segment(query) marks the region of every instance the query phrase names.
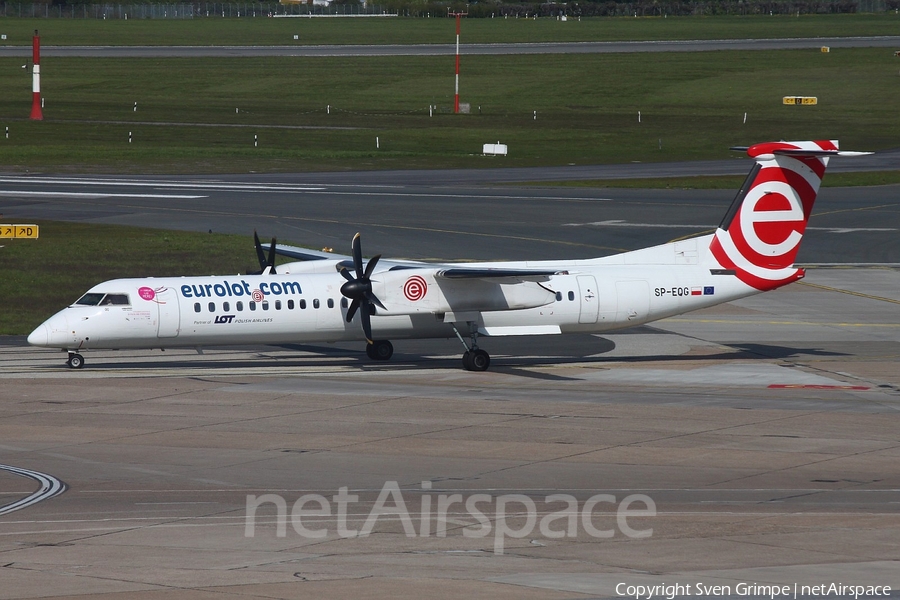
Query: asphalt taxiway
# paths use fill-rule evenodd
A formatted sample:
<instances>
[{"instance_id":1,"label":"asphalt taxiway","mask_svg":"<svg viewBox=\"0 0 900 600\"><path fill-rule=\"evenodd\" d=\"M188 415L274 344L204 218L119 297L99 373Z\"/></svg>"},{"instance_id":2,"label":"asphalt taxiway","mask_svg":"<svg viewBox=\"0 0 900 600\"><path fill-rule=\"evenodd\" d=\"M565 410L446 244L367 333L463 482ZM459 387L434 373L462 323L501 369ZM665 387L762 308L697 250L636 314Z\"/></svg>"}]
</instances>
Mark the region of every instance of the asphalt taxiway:
<instances>
[{"instance_id":1,"label":"asphalt taxiway","mask_svg":"<svg viewBox=\"0 0 900 600\"><path fill-rule=\"evenodd\" d=\"M617 334L484 342L496 358L489 373L463 371L453 342L397 342L395 361L370 364L357 346L224 348L203 353L145 351L88 353L88 367L74 372L63 367L64 355L7 339L0 348L0 463L52 477L69 487L65 492L0 517L0 598L75 597L183 598L408 597L576 598L615 597L617 584L706 583L900 585L900 476L897 426L900 407L900 272L893 269L813 269L804 284ZM533 514L521 503L502 523L522 536L506 536L499 554L495 536L467 537L480 521L463 503L477 494L488 494L479 507L498 528L497 502L514 494L534 501ZM606 500L589 512L593 531L577 519L568 538L565 517L542 532L537 522L567 506L546 498L553 493L573 497L578 511L600 493ZM617 526L617 503L637 494L652 500L656 514L637 513L627 525L651 535L628 538ZM7 505L36 492L36 480L0 469L0 498ZM365 538L339 533L364 528L374 506L393 506L403 500L412 530L398 514L383 514ZM325 498L331 512L294 519L290 509L309 493ZM455 494L463 500L446 510L446 533L438 536L437 501ZM249 510L262 496L286 502L282 533L275 503ZM340 489L357 498L338 515ZM393 481L398 495L378 505L378 497Z\"/></svg>"},{"instance_id":2,"label":"asphalt taxiway","mask_svg":"<svg viewBox=\"0 0 900 600\"><path fill-rule=\"evenodd\" d=\"M616 585L672 583L900 585L900 435L900 287L897 186L861 189L823 189L802 248L805 262L843 264L810 268L807 279L774 292L614 334L481 340L494 357L490 372L463 371L458 341L397 341L391 363L370 363L359 344L162 351L90 352L83 371L67 370L61 352L27 347L20 338L0 342L0 598L74 597L183 598L404 597L579 598L617 597ZM734 192L552 189L441 183L449 178L367 181L362 173L341 182L323 176L206 178L3 178L0 210L7 218L43 218L240 232L255 225L262 234L339 248L361 229L367 251L420 258L526 258L583 256L666 241L718 223ZM397 490L411 518L382 513L366 537L340 534L364 528L385 487ZM616 513L626 497L646 497L626 525L649 536L629 538ZM461 501L445 507L444 535L439 535L438 505L457 494ZM312 493L324 499L299 506L320 514L291 513L299 499ZM486 535L480 513L496 532L503 524L516 535ZM500 498L520 500L501 521ZM339 515L340 491L357 498ZM465 504L484 493L479 515ZM547 497L571 496L574 506ZM272 501L251 510L263 495Z\"/></svg>"},{"instance_id":3,"label":"asphalt taxiway","mask_svg":"<svg viewBox=\"0 0 900 600\"><path fill-rule=\"evenodd\" d=\"M280 241L347 253L352 235L361 231L366 254L427 260L528 260L585 258L636 249L711 230L718 225L735 195L735 190L640 190L498 185L522 174L496 169L487 174L470 171L273 175L251 175L220 177L142 177L124 178L28 176L0 176L0 213L8 222L41 219L134 225L205 232L212 231L251 235L255 228L263 238L276 236ZM797 260L803 263L900 263L900 185L865 188L822 188ZM533 178L573 176L567 168L532 169ZM659 172L653 164L615 166L618 173ZM672 162L667 171L705 173L706 167ZM749 160L734 160L718 162L743 174L749 170ZM248 259L253 260L252 247L248 246ZM858 161L846 158L844 165Z\"/></svg>"}]
</instances>

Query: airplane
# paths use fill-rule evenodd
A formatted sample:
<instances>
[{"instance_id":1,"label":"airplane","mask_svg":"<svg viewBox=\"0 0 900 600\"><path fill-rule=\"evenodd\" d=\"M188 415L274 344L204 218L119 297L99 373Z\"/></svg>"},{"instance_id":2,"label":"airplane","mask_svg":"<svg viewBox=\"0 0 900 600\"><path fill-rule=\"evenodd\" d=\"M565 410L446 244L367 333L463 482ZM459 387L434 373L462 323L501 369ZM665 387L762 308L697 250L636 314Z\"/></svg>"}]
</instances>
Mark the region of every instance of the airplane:
<instances>
[{"instance_id":1,"label":"airplane","mask_svg":"<svg viewBox=\"0 0 900 600\"><path fill-rule=\"evenodd\" d=\"M872 154L838 150L838 141L771 142L736 148L754 160L753 167L714 233L596 259L436 264L404 260L381 260L380 254L364 262L359 232L352 240L350 256L271 243L267 257L254 233L260 273L234 276L117 279L100 283L36 328L26 339L31 345L66 350L68 367L83 368L85 349L200 348L211 345L307 343L365 341L367 354L373 361L388 361L394 352L390 339L457 338L464 347L462 365L469 371L486 371L490 364L490 355L478 345L479 337L598 333L631 327L769 291L801 279L806 272L793 264L829 158ZM275 267L276 254L297 260Z\"/></svg>"}]
</instances>

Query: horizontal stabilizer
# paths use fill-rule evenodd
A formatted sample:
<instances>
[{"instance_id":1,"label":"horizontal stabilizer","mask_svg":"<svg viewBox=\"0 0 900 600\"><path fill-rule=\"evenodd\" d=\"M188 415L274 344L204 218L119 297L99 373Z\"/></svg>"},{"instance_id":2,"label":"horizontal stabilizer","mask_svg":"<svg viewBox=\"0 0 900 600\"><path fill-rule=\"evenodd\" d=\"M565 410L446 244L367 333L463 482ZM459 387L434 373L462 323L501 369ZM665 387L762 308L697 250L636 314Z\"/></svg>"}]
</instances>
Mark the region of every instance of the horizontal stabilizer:
<instances>
[{"instance_id":1,"label":"horizontal stabilizer","mask_svg":"<svg viewBox=\"0 0 900 600\"><path fill-rule=\"evenodd\" d=\"M758 160L770 160L777 156L820 158L835 157L855 157L873 154L872 152L846 151L839 150L836 143L824 142L806 142L801 144L823 144L827 147L791 147L799 143L796 142L773 142L757 144L752 146L734 146L729 149L733 151L746 152L749 156Z\"/></svg>"}]
</instances>

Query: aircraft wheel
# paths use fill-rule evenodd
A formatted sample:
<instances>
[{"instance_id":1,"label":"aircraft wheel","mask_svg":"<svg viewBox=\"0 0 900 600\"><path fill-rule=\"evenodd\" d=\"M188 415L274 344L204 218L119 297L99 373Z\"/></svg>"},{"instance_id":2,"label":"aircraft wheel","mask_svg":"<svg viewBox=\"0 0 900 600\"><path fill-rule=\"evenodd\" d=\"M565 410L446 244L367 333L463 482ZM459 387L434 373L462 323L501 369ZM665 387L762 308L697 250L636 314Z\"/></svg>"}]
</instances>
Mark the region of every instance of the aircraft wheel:
<instances>
[{"instance_id":1,"label":"aircraft wheel","mask_svg":"<svg viewBox=\"0 0 900 600\"><path fill-rule=\"evenodd\" d=\"M81 369L84 365L84 358L80 354L76 353L70 353L68 357L67 364L70 368L77 369Z\"/></svg>"},{"instance_id":2,"label":"aircraft wheel","mask_svg":"<svg viewBox=\"0 0 900 600\"><path fill-rule=\"evenodd\" d=\"M479 349L466 352L463 356L463 365L467 370L479 372L488 370L490 363L490 356L486 351Z\"/></svg>"},{"instance_id":3,"label":"aircraft wheel","mask_svg":"<svg viewBox=\"0 0 900 600\"><path fill-rule=\"evenodd\" d=\"M390 341L384 340L377 340L372 344L368 344L366 351L369 358L379 361L387 361L393 356L393 347Z\"/></svg>"}]
</instances>

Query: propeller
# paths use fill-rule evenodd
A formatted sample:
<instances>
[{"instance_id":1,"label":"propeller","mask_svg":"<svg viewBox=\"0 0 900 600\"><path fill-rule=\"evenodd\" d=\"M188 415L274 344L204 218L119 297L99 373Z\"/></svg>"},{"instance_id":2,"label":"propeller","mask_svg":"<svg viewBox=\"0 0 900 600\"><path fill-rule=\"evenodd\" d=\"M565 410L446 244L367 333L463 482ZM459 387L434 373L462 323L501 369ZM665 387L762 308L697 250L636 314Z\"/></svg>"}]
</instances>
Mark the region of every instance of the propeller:
<instances>
[{"instance_id":1,"label":"propeller","mask_svg":"<svg viewBox=\"0 0 900 600\"><path fill-rule=\"evenodd\" d=\"M373 343L370 317L373 304L386 310L386 308L373 293L370 277L382 255L377 255L371 258L364 268L362 261L362 253L359 232L352 239L352 253L355 278L345 266L341 268L340 273L348 281L339 289L343 295L352 301L346 315L347 323L352 320L358 309L362 308L361 315L361 320L364 333L369 344Z\"/></svg>"},{"instance_id":2,"label":"propeller","mask_svg":"<svg viewBox=\"0 0 900 600\"><path fill-rule=\"evenodd\" d=\"M268 274L276 274L275 262L276 252L276 237L272 238L269 250L268 257L266 257L260 242L257 232L254 229L254 242L258 260L260 267L260 271L252 274L265 274L267 268L269 269Z\"/></svg>"}]
</instances>

